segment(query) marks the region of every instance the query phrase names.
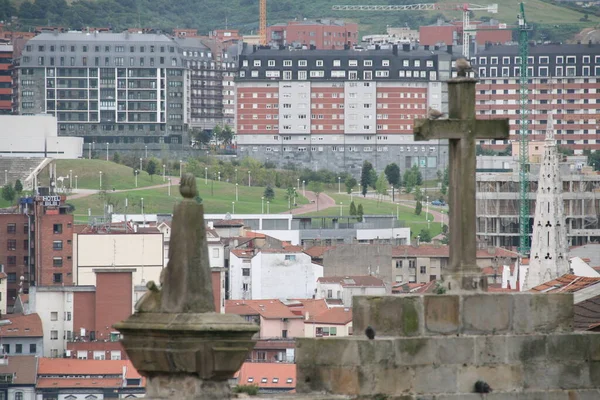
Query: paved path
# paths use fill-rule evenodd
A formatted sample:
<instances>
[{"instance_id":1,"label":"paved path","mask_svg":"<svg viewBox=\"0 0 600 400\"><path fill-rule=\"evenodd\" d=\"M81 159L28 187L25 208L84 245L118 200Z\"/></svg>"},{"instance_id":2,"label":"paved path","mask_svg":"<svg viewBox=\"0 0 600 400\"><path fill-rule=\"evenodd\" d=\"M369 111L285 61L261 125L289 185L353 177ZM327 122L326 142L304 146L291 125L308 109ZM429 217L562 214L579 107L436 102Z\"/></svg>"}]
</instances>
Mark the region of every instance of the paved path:
<instances>
[{"instance_id":1,"label":"paved path","mask_svg":"<svg viewBox=\"0 0 600 400\"><path fill-rule=\"evenodd\" d=\"M310 203L303 205L300 208L292 209L291 214L297 215L310 213L327 209L336 206L335 200L326 194L322 192L319 197L318 211L317 209L316 196L313 192L309 191L305 191L305 196L309 201ZM280 213L283 214L287 214L291 213L288 211Z\"/></svg>"},{"instance_id":2,"label":"paved path","mask_svg":"<svg viewBox=\"0 0 600 400\"><path fill-rule=\"evenodd\" d=\"M96 194L100 191L99 190L89 189L78 189L76 194L71 195L67 197L67 200L71 200L83 198ZM114 193L136 191L160 188L164 187L168 187L169 183L162 184L128 189L116 190L112 191L107 189L107 192ZM175 186L179 185L179 177L171 177L171 185Z\"/></svg>"}]
</instances>

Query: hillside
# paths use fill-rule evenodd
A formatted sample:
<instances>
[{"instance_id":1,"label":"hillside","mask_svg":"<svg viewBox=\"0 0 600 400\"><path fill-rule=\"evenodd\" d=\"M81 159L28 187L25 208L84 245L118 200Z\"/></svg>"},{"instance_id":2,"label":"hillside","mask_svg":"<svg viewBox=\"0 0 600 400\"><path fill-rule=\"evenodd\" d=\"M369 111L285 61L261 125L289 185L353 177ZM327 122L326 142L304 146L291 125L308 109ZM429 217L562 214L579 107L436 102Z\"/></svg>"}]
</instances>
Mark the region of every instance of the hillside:
<instances>
[{"instance_id":1,"label":"hillside","mask_svg":"<svg viewBox=\"0 0 600 400\"><path fill-rule=\"evenodd\" d=\"M258 25L258 0L181 0L177 1L163 0L79 0L75 1L59 0L10 0L25 27L39 24L61 25L77 28L88 26L112 26L116 31L126 27L139 26L169 30L175 27L188 27L197 28L204 34L212 29L226 27L237 28L245 33L256 32ZM420 25L432 23L441 15L435 12L331 12L331 4L408 4L419 3L415 0L312 0L304 2L293 0L270 0L268 4L268 22L272 24L292 19L333 17L356 21L360 24L361 34L365 34L385 31L385 26L409 26L415 28ZM544 37L548 39L567 39L552 37L567 32L575 32L587 27L591 27L600 22L599 18L590 12L589 19L585 22L579 21L584 17L584 13L540 0L528 0L526 6L526 11L529 21L533 22ZM495 17L508 24L515 24L518 11L518 0L505 0L499 2L499 14L476 13L474 18ZM447 12L447 17L460 18L460 12ZM451 0L441 0L440 2L456 2ZM8 0L0 0L1 4Z\"/></svg>"}]
</instances>

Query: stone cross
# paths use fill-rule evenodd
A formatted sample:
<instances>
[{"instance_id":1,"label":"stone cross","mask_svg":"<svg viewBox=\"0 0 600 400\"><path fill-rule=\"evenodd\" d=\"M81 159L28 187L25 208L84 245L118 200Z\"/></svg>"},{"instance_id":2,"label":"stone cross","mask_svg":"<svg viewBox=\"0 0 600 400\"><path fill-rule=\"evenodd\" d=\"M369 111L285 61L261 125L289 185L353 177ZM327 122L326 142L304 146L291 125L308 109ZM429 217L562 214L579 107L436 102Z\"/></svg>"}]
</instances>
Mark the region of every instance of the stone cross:
<instances>
[{"instance_id":1,"label":"stone cross","mask_svg":"<svg viewBox=\"0 0 600 400\"><path fill-rule=\"evenodd\" d=\"M476 262L476 139L507 139L509 135L509 119L477 120L475 115L476 79L460 77L448 81L448 90L449 106L448 119L426 120L415 120L414 133L414 140L419 141L437 139L449 139L449 229L450 235L449 254L450 258L447 273L442 275L442 279L452 291L485 289L487 285Z\"/></svg>"}]
</instances>

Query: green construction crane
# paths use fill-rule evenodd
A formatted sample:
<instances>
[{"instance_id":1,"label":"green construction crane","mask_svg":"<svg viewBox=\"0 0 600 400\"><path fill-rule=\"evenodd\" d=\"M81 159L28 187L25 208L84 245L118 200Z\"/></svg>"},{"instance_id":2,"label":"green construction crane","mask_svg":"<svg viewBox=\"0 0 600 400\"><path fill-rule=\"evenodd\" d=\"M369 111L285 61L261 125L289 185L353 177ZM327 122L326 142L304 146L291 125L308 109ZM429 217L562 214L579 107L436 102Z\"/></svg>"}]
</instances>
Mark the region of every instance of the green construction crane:
<instances>
[{"instance_id":1,"label":"green construction crane","mask_svg":"<svg viewBox=\"0 0 600 400\"><path fill-rule=\"evenodd\" d=\"M519 94L520 115L519 122L520 145L519 154L519 172L520 194L519 219L519 246L518 250L521 257L524 258L528 256L530 252L529 239L529 222L530 218L529 207L529 186L528 125L529 111L528 96L529 90L528 83L528 56L529 52L528 33L531 29L528 25L526 20L523 1L520 4L520 12L518 18L519 49L520 61Z\"/></svg>"}]
</instances>

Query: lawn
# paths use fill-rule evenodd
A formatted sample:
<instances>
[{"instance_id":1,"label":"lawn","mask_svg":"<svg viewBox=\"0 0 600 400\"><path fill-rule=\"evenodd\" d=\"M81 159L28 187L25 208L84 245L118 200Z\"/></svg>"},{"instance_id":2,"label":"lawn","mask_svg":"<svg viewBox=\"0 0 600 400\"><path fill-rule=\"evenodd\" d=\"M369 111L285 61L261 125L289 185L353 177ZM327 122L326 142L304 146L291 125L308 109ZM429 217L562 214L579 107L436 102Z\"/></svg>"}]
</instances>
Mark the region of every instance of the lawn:
<instances>
[{"instance_id":1,"label":"lawn","mask_svg":"<svg viewBox=\"0 0 600 400\"><path fill-rule=\"evenodd\" d=\"M56 160L57 167L56 168L58 177L68 177L71 170L73 174L72 183L74 189L77 181L77 188L84 189L100 189L100 176L99 172L102 171L102 187L110 191L113 187L117 190L123 190L135 188L135 177L132 168L109 161L94 159L78 159L76 160ZM138 175L138 187L144 187L163 184L161 167L152 178L144 171ZM45 172L40 175L40 185L48 185L48 173ZM65 187L69 186L69 179L64 179Z\"/></svg>"},{"instance_id":2,"label":"lawn","mask_svg":"<svg viewBox=\"0 0 600 400\"><path fill-rule=\"evenodd\" d=\"M416 237L422 229L427 228L427 220L425 216L425 207L423 207L423 211L420 216L414 215L414 209L400 204L398 208L395 204L384 202L379 203L375 200L363 198L355 195L353 198L356 207L362 203L365 215L372 214L387 215L391 214L395 215L398 211L399 220L404 222L406 227L411 227L411 236ZM314 213L306 214L308 216L335 216L340 214L340 202L343 202L342 209L343 215L349 215L350 199L350 195L334 193L326 193L336 201L337 206ZM441 233L441 227L439 222L431 222L430 225L430 232L432 237ZM429 213L429 219L433 221L433 216Z\"/></svg>"},{"instance_id":3,"label":"lawn","mask_svg":"<svg viewBox=\"0 0 600 400\"><path fill-rule=\"evenodd\" d=\"M203 178L197 180L200 197L202 198L206 213L221 213L232 212L232 202L235 202L235 214L242 214L261 213L261 198L264 192L265 187L256 187L238 186L238 201L235 201L235 185L229 183L208 181L206 186ZM107 200L113 204L113 213L141 213L141 199L143 198L144 212L149 214L160 213L172 213L174 205L181 200L177 185L172 185L171 190L171 196L169 196L167 187L111 193L113 192L106 192ZM88 197L67 201L75 207L75 218L79 221L87 221L88 207L93 215L103 215L103 202L99 194ZM275 188L275 199L268 205L264 200L264 213L269 208L270 213L280 213L288 210L288 202L285 198L285 190ZM305 197L299 196L296 200L299 205L308 203ZM125 211L125 199L127 199L128 207Z\"/></svg>"}]
</instances>

